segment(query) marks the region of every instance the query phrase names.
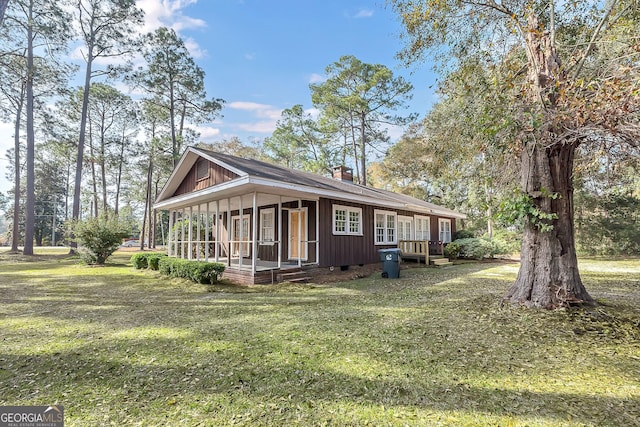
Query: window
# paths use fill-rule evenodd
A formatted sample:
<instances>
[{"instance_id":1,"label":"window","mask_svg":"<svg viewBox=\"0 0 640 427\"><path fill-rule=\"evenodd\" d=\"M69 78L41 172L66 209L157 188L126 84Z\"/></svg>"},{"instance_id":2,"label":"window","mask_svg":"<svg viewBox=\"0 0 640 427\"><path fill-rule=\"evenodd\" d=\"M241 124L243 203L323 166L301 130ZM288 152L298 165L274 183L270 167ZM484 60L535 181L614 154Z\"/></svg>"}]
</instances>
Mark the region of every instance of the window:
<instances>
[{"instance_id":1,"label":"window","mask_svg":"<svg viewBox=\"0 0 640 427\"><path fill-rule=\"evenodd\" d=\"M395 212L381 211L376 210L374 213L375 219L375 232L374 232L376 244L394 244L397 242L396 237L396 219L397 215Z\"/></svg>"},{"instance_id":2,"label":"window","mask_svg":"<svg viewBox=\"0 0 640 427\"><path fill-rule=\"evenodd\" d=\"M337 205L333 205L333 235L362 235L362 209L360 208Z\"/></svg>"},{"instance_id":3,"label":"window","mask_svg":"<svg viewBox=\"0 0 640 427\"><path fill-rule=\"evenodd\" d=\"M200 159L196 164L196 180L200 180L203 179L208 178L209 174L208 161L204 159Z\"/></svg>"},{"instance_id":4,"label":"window","mask_svg":"<svg viewBox=\"0 0 640 427\"><path fill-rule=\"evenodd\" d=\"M260 245L273 245L275 238L275 210L273 207L268 209L264 209L260 211Z\"/></svg>"},{"instance_id":5,"label":"window","mask_svg":"<svg viewBox=\"0 0 640 427\"><path fill-rule=\"evenodd\" d=\"M439 219L439 240L443 242L443 243L447 243L451 242L451 220L449 219Z\"/></svg>"},{"instance_id":6,"label":"window","mask_svg":"<svg viewBox=\"0 0 640 427\"><path fill-rule=\"evenodd\" d=\"M431 240L430 231L430 217L416 216L415 219L415 240L427 241Z\"/></svg>"},{"instance_id":7,"label":"window","mask_svg":"<svg viewBox=\"0 0 640 427\"><path fill-rule=\"evenodd\" d=\"M412 227L413 219L410 217L398 216L398 240L412 240Z\"/></svg>"}]
</instances>

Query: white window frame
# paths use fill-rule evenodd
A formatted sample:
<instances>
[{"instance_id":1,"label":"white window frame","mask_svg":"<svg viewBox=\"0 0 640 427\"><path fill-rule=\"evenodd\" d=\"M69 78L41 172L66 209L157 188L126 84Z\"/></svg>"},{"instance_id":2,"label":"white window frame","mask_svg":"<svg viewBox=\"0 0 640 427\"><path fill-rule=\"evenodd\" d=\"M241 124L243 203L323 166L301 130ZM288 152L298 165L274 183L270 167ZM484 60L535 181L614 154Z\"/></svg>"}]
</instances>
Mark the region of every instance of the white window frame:
<instances>
[{"instance_id":1,"label":"white window frame","mask_svg":"<svg viewBox=\"0 0 640 427\"><path fill-rule=\"evenodd\" d=\"M421 216L417 215L414 217L415 221L415 230L414 235L416 240L427 241L431 241L430 224L430 216ZM422 225L421 226L421 230L422 236L418 237L418 224ZM423 227L426 223L426 229ZM426 232L427 238L424 238Z\"/></svg>"},{"instance_id":2,"label":"white window frame","mask_svg":"<svg viewBox=\"0 0 640 427\"><path fill-rule=\"evenodd\" d=\"M275 242L275 208L269 208L265 209L260 209L260 237L259 239L260 245L269 246L273 246ZM265 240L265 229L271 229L271 236L270 240ZM265 221L265 214L271 214L271 221Z\"/></svg>"},{"instance_id":3,"label":"white window frame","mask_svg":"<svg viewBox=\"0 0 640 427\"><path fill-rule=\"evenodd\" d=\"M444 243L450 243L451 241L452 236L451 227L451 219L439 218L439 241L443 242ZM448 230L443 230L443 224L448 224ZM448 234L443 237L443 233L448 233Z\"/></svg>"},{"instance_id":4,"label":"white window frame","mask_svg":"<svg viewBox=\"0 0 640 427\"><path fill-rule=\"evenodd\" d=\"M396 225L398 233L397 234L397 239L398 241L403 240L413 240L414 232L414 224L413 217L399 215L396 220ZM400 225L401 221L404 225L409 225L409 233L408 238L405 238L401 239L400 236Z\"/></svg>"},{"instance_id":5,"label":"white window frame","mask_svg":"<svg viewBox=\"0 0 640 427\"><path fill-rule=\"evenodd\" d=\"M363 236L363 227L362 208L356 207L346 206L334 204L332 207L332 225L333 235L350 235ZM345 231L338 231L336 228L337 224L336 217L336 210L345 211ZM358 232L351 231L351 213L358 213Z\"/></svg>"},{"instance_id":6,"label":"white window frame","mask_svg":"<svg viewBox=\"0 0 640 427\"><path fill-rule=\"evenodd\" d=\"M374 210L374 219L373 223L374 229L374 245L386 245L397 244L398 230L397 212L380 210ZM379 215L384 215L383 241L378 241L378 235L377 216ZM390 217L393 217L394 224L393 233L393 238L389 238L389 230L391 230L388 226Z\"/></svg>"}]
</instances>

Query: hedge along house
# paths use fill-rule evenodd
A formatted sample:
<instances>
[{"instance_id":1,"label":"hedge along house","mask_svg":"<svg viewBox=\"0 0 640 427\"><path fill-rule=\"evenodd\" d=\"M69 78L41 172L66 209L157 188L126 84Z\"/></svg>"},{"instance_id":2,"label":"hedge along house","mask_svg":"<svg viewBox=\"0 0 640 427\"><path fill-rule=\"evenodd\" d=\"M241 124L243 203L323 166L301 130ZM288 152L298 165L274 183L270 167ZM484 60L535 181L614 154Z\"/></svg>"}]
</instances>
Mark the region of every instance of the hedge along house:
<instances>
[{"instance_id":1,"label":"hedge along house","mask_svg":"<svg viewBox=\"0 0 640 427\"><path fill-rule=\"evenodd\" d=\"M289 169L268 163L190 147L183 155L155 202L155 209L169 210L168 256L226 263L225 277L240 283L272 283L282 280L285 271L311 266L320 267L345 267L379 262L378 249L399 247L408 242L417 242L436 250L449 240L456 227L456 219L465 218L463 214L404 195L353 183L351 171L344 167L334 168L334 178Z\"/></svg>"}]
</instances>

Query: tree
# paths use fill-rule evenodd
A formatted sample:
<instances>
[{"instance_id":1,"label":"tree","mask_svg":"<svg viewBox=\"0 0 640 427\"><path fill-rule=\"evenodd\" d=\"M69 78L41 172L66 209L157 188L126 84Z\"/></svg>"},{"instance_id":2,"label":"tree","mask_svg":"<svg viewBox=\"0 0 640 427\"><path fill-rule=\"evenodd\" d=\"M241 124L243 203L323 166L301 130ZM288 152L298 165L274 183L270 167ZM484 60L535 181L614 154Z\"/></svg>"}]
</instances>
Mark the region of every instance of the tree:
<instances>
[{"instance_id":1,"label":"tree","mask_svg":"<svg viewBox=\"0 0 640 427\"><path fill-rule=\"evenodd\" d=\"M162 27L147 35L142 53L147 65L146 69L140 68L128 77L131 82L141 87L149 94L148 99L168 112L169 129L172 145L172 159L175 168L181 155L186 122L201 123L212 119L217 116L224 102L221 98L208 100L204 86L204 71L197 65L181 39L174 30Z\"/></svg>"},{"instance_id":2,"label":"tree","mask_svg":"<svg viewBox=\"0 0 640 427\"><path fill-rule=\"evenodd\" d=\"M137 8L135 0L78 0L77 4L78 20L81 36L85 49L83 53L86 64L83 89L82 105L78 141L72 217L76 221L79 217L81 188L84 159L84 151L87 127L90 87L92 79L98 76L107 74L110 70L94 70L94 62L99 58L116 58L128 55L135 51L137 35L135 30L142 24L143 12ZM72 245L72 251L76 244L73 240Z\"/></svg>"},{"instance_id":3,"label":"tree","mask_svg":"<svg viewBox=\"0 0 640 427\"><path fill-rule=\"evenodd\" d=\"M36 98L34 94L34 87L39 79L46 75L46 67L39 66L45 61L36 60L36 51L43 52L46 57L53 61L57 53L62 50L67 40L69 31L67 15L59 3L37 0L16 0L11 6L9 18L9 33L14 41L18 43L18 47L8 52L8 56L24 55L24 83L17 85L24 90L24 100L14 104L16 111L16 153L16 171L19 171L19 142L20 116L24 105L26 118L26 173L25 234L25 239L23 253L27 255L33 255L33 241L35 218L35 142L34 105ZM16 201L19 200L19 185L16 185ZM13 213L19 211L16 206ZM18 175L15 182L19 182Z\"/></svg>"},{"instance_id":4,"label":"tree","mask_svg":"<svg viewBox=\"0 0 640 427\"><path fill-rule=\"evenodd\" d=\"M339 148L332 140L330 136L312 116L304 111L301 105L296 105L289 109L285 109L282 113L282 119L278 121L277 126L271 137L265 139L263 146L269 155L277 162L290 168L299 169L322 174L331 174L332 168L336 165Z\"/></svg>"},{"instance_id":5,"label":"tree","mask_svg":"<svg viewBox=\"0 0 640 427\"><path fill-rule=\"evenodd\" d=\"M373 147L387 140L385 127L406 125L414 116L402 117L391 113L404 106L411 97L412 85L400 77L394 77L390 69L380 64L366 64L352 56L344 56L326 68L328 78L324 83L310 84L313 104L320 109L327 120L337 123L337 127L344 129L345 141L349 141L353 149L354 162L360 183L367 186L367 146Z\"/></svg>"},{"instance_id":6,"label":"tree","mask_svg":"<svg viewBox=\"0 0 640 427\"><path fill-rule=\"evenodd\" d=\"M0 25L1 25L3 21L6 8L9 0L0 0Z\"/></svg>"},{"instance_id":7,"label":"tree","mask_svg":"<svg viewBox=\"0 0 640 427\"><path fill-rule=\"evenodd\" d=\"M510 148L520 155L521 193L511 205L525 221L521 254L521 267L515 282L504 296L506 301L531 307L551 308L568 305L593 303L581 280L578 270L574 235L573 176L575 151L580 145L587 146L605 139L619 144L637 144L640 129L637 125L637 114L640 106L638 66L640 52L637 47L638 17L637 2L623 0L570 2L496 1L471 0L459 2L391 0L403 23L407 45L400 56L408 63L422 59L427 52L436 53L443 70L450 70L471 57L510 70L510 79L498 89L508 95L510 104L514 108L517 133Z\"/></svg>"}]
</instances>

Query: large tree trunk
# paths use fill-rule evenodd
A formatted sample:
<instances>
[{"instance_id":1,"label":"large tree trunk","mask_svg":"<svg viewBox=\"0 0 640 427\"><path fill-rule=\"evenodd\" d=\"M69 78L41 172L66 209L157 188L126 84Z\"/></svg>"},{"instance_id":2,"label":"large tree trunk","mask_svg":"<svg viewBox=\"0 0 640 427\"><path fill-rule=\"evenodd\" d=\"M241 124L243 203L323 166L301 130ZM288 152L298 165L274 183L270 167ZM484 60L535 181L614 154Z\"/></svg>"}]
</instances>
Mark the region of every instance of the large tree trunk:
<instances>
[{"instance_id":1,"label":"large tree trunk","mask_svg":"<svg viewBox=\"0 0 640 427\"><path fill-rule=\"evenodd\" d=\"M516 280L504 297L509 302L524 305L528 307L554 308L576 304L594 303L583 285L578 270L574 239L572 170L575 147L571 145L556 144L546 148L535 143L535 146L524 149L521 156L522 164L522 187L526 194L532 197L533 205L543 212L555 214L557 218L548 221L536 219L525 223L521 252L521 266Z\"/></svg>"},{"instance_id":2,"label":"large tree trunk","mask_svg":"<svg viewBox=\"0 0 640 427\"><path fill-rule=\"evenodd\" d=\"M26 184L25 225L25 238L23 252L24 255L34 255L33 240L35 221L35 140L34 117L34 96L33 91L34 67L34 54L32 26L33 12L33 3L29 3L28 8L29 23L27 29L28 46L27 59L26 100L26 131L27 135L26 166L27 177Z\"/></svg>"},{"instance_id":3,"label":"large tree trunk","mask_svg":"<svg viewBox=\"0 0 640 427\"><path fill-rule=\"evenodd\" d=\"M545 124L534 130L535 138L525 138L521 155L522 190L530 199L533 206L543 213L553 215L553 220L529 214L524 230L521 252L521 266L516 280L504 297L507 301L529 307L552 308L577 304L594 304L593 300L584 287L579 274L574 239L574 228L573 187L572 182L575 145L556 139L553 125L557 112L557 88L565 84L565 77L552 40L552 33L540 30L536 16L530 14L526 36L527 54L529 62L530 97L532 102L532 112L545 120Z\"/></svg>"}]
</instances>

